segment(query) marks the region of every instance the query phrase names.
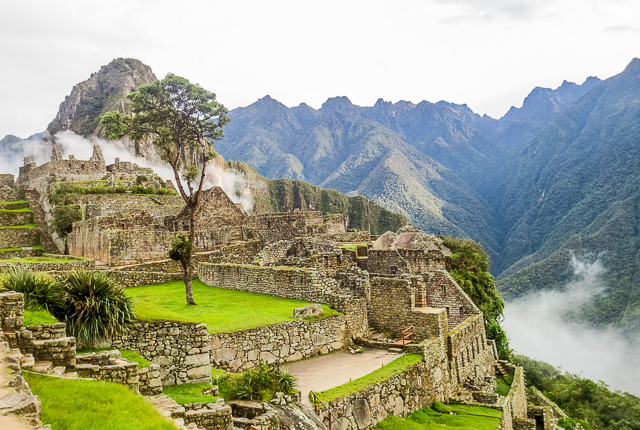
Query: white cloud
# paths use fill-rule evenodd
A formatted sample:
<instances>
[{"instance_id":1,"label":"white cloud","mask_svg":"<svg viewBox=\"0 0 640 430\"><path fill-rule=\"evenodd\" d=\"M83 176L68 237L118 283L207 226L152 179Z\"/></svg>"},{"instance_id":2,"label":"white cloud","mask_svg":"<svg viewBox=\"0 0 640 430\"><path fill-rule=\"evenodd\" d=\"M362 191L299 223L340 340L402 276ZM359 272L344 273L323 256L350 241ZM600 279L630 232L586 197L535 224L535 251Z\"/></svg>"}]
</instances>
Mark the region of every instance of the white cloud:
<instances>
[{"instance_id":1,"label":"white cloud","mask_svg":"<svg viewBox=\"0 0 640 430\"><path fill-rule=\"evenodd\" d=\"M563 291L547 291L535 293L516 301L506 304L504 326L510 338L511 347L520 353L552 364L572 373L580 373L585 377L596 381L603 380L613 389L618 389L640 395L640 346L635 339L630 339L617 329L595 329L579 323L563 320L562 315L569 311L578 309L598 295L604 288L600 281L600 276L604 271L599 259L590 264L575 258L572 261L576 280L567 285Z\"/></svg>"}]
</instances>

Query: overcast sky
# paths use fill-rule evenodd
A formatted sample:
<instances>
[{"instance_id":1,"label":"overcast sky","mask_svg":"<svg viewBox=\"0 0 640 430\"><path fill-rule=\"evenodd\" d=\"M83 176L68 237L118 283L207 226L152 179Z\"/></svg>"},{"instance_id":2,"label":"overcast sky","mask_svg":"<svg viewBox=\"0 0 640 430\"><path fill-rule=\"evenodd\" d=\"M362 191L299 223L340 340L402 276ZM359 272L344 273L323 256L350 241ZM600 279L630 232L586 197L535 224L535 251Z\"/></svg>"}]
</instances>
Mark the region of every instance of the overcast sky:
<instances>
[{"instance_id":1,"label":"overcast sky","mask_svg":"<svg viewBox=\"0 0 640 430\"><path fill-rule=\"evenodd\" d=\"M581 83L590 75L605 79L622 71L632 58L640 56L640 1L634 0L485 0L247 1L134 1L0 0L0 138L9 133L23 137L44 130L73 86L116 57L133 57L149 65L160 78L171 72L187 78L218 94L218 100L230 108L245 106L268 94L291 107L303 102L317 108L329 97L346 95L356 104L370 106L380 97L395 102L399 100L466 103L476 112L499 118L513 105L520 107L524 98L535 86L557 87L565 80Z\"/></svg>"}]
</instances>

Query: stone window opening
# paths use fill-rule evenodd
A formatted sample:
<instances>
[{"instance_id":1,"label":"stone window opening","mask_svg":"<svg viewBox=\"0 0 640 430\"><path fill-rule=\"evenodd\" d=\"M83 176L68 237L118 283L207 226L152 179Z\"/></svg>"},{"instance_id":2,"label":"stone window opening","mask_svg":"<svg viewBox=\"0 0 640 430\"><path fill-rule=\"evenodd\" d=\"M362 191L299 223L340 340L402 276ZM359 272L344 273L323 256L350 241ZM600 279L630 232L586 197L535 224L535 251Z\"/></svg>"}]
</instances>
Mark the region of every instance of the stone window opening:
<instances>
[{"instance_id":1,"label":"stone window opening","mask_svg":"<svg viewBox=\"0 0 640 430\"><path fill-rule=\"evenodd\" d=\"M442 294L445 295L446 295L446 285L442 285Z\"/></svg>"},{"instance_id":2,"label":"stone window opening","mask_svg":"<svg viewBox=\"0 0 640 430\"><path fill-rule=\"evenodd\" d=\"M464 316L464 312L465 310L464 306L461 306L459 312L461 316Z\"/></svg>"}]
</instances>

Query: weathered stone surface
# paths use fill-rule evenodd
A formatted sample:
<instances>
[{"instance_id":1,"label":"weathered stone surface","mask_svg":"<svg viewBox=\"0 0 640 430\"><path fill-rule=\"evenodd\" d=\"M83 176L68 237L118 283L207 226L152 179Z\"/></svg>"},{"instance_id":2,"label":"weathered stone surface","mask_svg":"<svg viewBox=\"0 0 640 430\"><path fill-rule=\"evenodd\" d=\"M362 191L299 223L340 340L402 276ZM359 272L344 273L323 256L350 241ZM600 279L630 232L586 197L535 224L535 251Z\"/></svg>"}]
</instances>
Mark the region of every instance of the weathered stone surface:
<instances>
[{"instance_id":1,"label":"weathered stone surface","mask_svg":"<svg viewBox=\"0 0 640 430\"><path fill-rule=\"evenodd\" d=\"M309 316L314 316L321 315L323 311L322 306L318 304L308 305L303 307L295 308L291 317L294 318L301 318Z\"/></svg>"}]
</instances>

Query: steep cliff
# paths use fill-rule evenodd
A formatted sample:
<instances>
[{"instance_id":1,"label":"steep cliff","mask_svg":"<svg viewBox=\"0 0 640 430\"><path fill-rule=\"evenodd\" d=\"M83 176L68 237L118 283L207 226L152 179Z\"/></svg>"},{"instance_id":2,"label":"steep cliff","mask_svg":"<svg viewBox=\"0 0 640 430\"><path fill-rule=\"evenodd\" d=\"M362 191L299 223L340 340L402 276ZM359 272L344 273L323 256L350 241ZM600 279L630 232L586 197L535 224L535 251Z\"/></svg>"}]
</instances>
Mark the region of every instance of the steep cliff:
<instances>
[{"instance_id":1,"label":"steep cliff","mask_svg":"<svg viewBox=\"0 0 640 430\"><path fill-rule=\"evenodd\" d=\"M48 126L47 131L51 137L60 130L71 130L85 137L93 135L104 138L104 134L99 122L104 113L115 110L125 113L129 113L129 101L125 98L140 85L151 83L157 80L150 67L135 59L125 59L119 58L104 66L87 80L76 85L70 94L60 106L57 116ZM150 145L144 143L136 147L136 152L141 155L145 155L154 150Z\"/></svg>"}]
</instances>

